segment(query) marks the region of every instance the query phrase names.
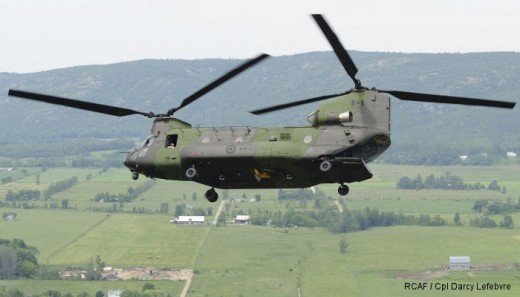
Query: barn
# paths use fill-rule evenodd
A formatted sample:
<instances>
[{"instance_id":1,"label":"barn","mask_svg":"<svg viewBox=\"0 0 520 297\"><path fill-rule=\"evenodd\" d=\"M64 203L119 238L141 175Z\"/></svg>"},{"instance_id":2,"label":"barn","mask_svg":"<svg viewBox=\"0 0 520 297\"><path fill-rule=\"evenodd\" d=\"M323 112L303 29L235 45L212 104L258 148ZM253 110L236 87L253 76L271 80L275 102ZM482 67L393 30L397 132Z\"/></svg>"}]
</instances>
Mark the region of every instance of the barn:
<instances>
[{"instance_id":1,"label":"barn","mask_svg":"<svg viewBox=\"0 0 520 297\"><path fill-rule=\"evenodd\" d=\"M452 270L469 270L470 268L471 261L469 256L450 256L449 259L449 269Z\"/></svg>"}]
</instances>

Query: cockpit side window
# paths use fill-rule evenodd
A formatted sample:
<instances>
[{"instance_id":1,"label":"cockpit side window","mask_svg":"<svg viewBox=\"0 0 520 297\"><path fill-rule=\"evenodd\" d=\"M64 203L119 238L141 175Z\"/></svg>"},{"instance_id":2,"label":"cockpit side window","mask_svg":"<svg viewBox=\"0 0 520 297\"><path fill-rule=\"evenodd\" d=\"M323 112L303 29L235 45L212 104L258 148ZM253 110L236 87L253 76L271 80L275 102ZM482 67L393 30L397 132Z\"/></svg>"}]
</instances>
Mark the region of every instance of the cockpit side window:
<instances>
[{"instance_id":1,"label":"cockpit side window","mask_svg":"<svg viewBox=\"0 0 520 297\"><path fill-rule=\"evenodd\" d=\"M167 135L165 143L165 147L173 149L177 146L178 136L178 134L174 134L170 135Z\"/></svg>"},{"instance_id":2,"label":"cockpit side window","mask_svg":"<svg viewBox=\"0 0 520 297\"><path fill-rule=\"evenodd\" d=\"M143 143L141 147L150 146L153 142L153 137L154 139L153 135L150 135L150 137L149 135Z\"/></svg>"}]
</instances>

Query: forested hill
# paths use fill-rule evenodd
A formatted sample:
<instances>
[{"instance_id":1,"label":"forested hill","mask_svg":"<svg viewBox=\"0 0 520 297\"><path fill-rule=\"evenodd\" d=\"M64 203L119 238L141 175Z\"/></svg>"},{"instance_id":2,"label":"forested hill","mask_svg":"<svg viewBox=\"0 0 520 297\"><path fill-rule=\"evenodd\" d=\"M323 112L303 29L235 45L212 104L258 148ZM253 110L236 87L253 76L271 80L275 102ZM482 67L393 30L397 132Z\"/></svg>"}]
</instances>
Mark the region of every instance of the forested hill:
<instances>
[{"instance_id":1,"label":"forested hill","mask_svg":"<svg viewBox=\"0 0 520 297\"><path fill-rule=\"evenodd\" d=\"M75 98L146 111L163 112L179 104L181 100L243 61L224 59L197 60L145 60L106 65L83 66L26 74L0 73L0 144L5 148L17 143L28 143L34 146L92 138L127 139L146 136L151 126L151 120L138 116L119 118L7 97L8 88L13 88ZM319 104L313 104L260 116L252 116L246 111L274 104L345 91L354 86L332 52L320 52L270 58L245 72L177 113L176 116L194 125L209 126L240 126L307 125L306 118ZM448 164L457 162L459 155L468 155L470 159L483 163L504 160L507 151L520 152L520 106L512 110L403 102L394 98L392 102L392 147L381 159L386 162L424 164ZM358 76L366 87L477 97L520 102L520 53L420 54L351 52L359 71Z\"/></svg>"}]
</instances>

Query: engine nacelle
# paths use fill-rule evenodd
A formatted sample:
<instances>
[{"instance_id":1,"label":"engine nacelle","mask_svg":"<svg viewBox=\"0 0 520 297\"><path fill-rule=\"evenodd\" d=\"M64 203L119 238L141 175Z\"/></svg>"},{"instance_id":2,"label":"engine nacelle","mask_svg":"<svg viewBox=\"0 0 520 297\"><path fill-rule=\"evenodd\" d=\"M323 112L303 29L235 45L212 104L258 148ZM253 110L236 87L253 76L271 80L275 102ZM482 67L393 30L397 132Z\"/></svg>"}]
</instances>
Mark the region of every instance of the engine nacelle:
<instances>
[{"instance_id":1,"label":"engine nacelle","mask_svg":"<svg viewBox=\"0 0 520 297\"><path fill-rule=\"evenodd\" d=\"M342 113L326 112L321 112L317 110L309 115L307 119L310 124L315 127L325 125L335 125L339 124L344 125L353 121L353 114L350 110Z\"/></svg>"}]
</instances>

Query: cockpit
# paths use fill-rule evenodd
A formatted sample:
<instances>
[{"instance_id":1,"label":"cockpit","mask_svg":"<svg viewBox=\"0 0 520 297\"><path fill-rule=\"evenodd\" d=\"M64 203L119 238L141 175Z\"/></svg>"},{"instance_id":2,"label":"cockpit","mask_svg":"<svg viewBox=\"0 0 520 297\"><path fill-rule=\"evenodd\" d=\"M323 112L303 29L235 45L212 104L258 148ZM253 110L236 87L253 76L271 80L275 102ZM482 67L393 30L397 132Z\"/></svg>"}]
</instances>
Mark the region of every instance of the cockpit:
<instances>
[{"instance_id":1,"label":"cockpit","mask_svg":"<svg viewBox=\"0 0 520 297\"><path fill-rule=\"evenodd\" d=\"M154 137L155 136L151 135L147 137L144 141L141 146L141 148L150 146L153 142Z\"/></svg>"}]
</instances>

